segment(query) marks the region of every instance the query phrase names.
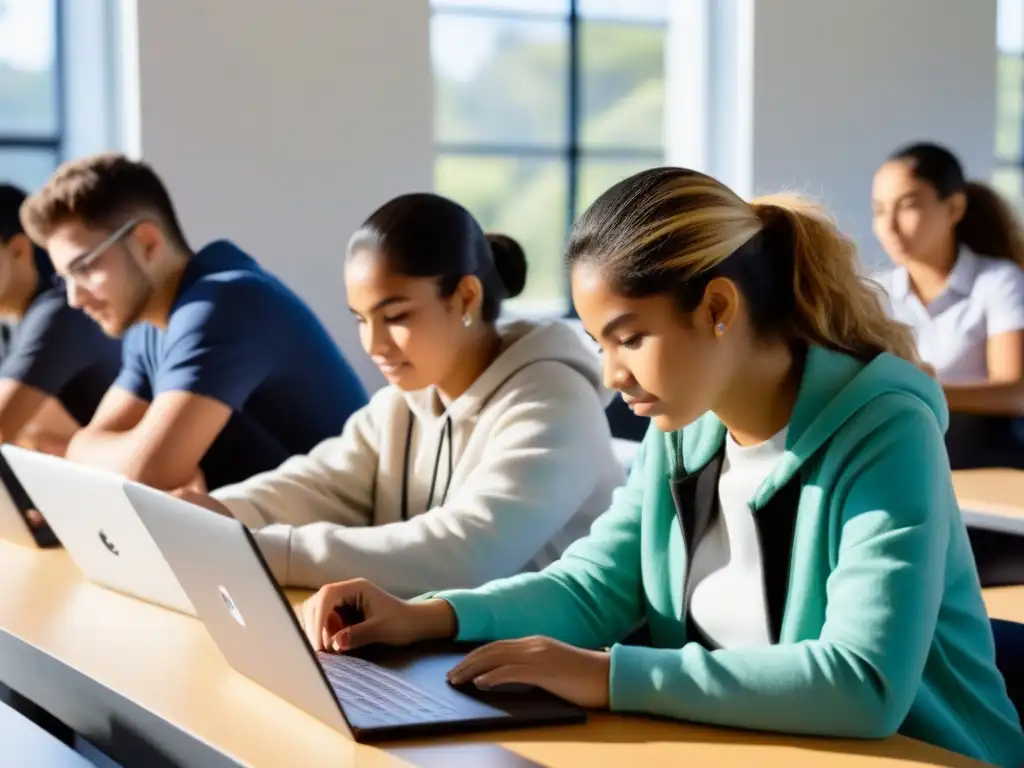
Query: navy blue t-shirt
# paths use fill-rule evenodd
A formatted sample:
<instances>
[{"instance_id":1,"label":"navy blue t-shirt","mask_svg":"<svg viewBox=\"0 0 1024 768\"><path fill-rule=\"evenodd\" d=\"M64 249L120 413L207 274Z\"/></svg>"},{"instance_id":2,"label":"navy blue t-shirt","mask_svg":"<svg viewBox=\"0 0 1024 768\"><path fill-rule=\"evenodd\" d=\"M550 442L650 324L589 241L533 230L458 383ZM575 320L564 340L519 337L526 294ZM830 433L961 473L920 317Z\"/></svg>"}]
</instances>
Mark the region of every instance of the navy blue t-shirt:
<instances>
[{"instance_id":1,"label":"navy blue t-shirt","mask_svg":"<svg viewBox=\"0 0 1024 768\"><path fill-rule=\"evenodd\" d=\"M326 437L338 435L349 416L368 402L365 389L317 317L292 291L229 241L216 241L196 253L185 270L165 331L145 323L134 326L124 336L122 368L115 385L150 403L158 394L184 390L220 401L233 410L229 421L199 464L211 490L279 466L287 457L307 452Z\"/></svg>"}]
</instances>

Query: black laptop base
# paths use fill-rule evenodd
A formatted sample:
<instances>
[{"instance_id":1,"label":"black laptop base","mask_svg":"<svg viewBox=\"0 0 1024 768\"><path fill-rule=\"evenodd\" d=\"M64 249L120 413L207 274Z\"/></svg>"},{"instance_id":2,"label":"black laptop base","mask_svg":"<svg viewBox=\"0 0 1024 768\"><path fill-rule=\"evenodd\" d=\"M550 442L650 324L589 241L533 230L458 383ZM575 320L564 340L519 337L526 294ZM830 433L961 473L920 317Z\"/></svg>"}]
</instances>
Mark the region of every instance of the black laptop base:
<instances>
[{"instance_id":1,"label":"black laptop base","mask_svg":"<svg viewBox=\"0 0 1024 768\"><path fill-rule=\"evenodd\" d=\"M455 688L460 692L479 702L505 712L503 716L441 722L378 726L367 728L352 727L353 737L362 743L389 741L419 737L519 728L584 723L587 718L586 710L534 686L512 689L483 691L470 683ZM403 667L413 664L422 664L432 656L464 655L481 644L430 641L401 648L371 646L351 653L399 675Z\"/></svg>"}]
</instances>

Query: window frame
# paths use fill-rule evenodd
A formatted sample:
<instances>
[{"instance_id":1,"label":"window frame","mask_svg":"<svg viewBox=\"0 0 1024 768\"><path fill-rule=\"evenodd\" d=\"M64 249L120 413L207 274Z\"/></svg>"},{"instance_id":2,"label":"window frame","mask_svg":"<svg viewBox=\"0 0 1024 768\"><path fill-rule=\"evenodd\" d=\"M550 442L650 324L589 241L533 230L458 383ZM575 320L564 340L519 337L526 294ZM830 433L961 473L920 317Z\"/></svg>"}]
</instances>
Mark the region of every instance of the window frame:
<instances>
[{"instance_id":1,"label":"window frame","mask_svg":"<svg viewBox=\"0 0 1024 768\"><path fill-rule=\"evenodd\" d=\"M66 78L65 62L66 52L65 39L64 0L51 0L53 16L53 36L54 54L53 69L54 129L49 133L19 133L0 130L0 149L49 150L53 156L55 167L64 159L64 147L67 130Z\"/></svg>"},{"instance_id":2,"label":"window frame","mask_svg":"<svg viewBox=\"0 0 1024 768\"><path fill-rule=\"evenodd\" d=\"M993 169L994 174L1000 171L1013 171L1024 174L1024 120L1022 120L1018 130L1021 135L1021 147L1017 157L1001 154L997 150L994 156ZM1015 59L1024 67L1024 52L1008 51L999 49L997 45L997 82L996 86L997 106L996 129L997 135L999 127L999 114L1000 106L998 102L1000 91L998 80L999 68L1002 59ZM1017 196L1024 196L1024 188L1017 190ZM1021 185L1024 186L1024 180Z\"/></svg>"},{"instance_id":3,"label":"window frame","mask_svg":"<svg viewBox=\"0 0 1024 768\"><path fill-rule=\"evenodd\" d=\"M998 0L997 5L995 38L996 62L994 147L992 171L988 179L1001 193L1005 193L1021 213L1020 206L1024 205L1024 115L1007 116L1011 125L1016 121L1016 130L1019 142L1015 152L1005 154L1000 152L1000 141L1004 115L1002 72L1004 61L1015 61L1019 68L1024 69L1024 38L1012 31L1014 20L1018 24L1024 20L1024 2L1020 0ZM1016 175L1016 189L1011 193L998 185L999 174L1007 172ZM1017 84L1018 96L1024 96L1021 92L1024 87L1024 77Z\"/></svg>"},{"instance_id":4,"label":"window frame","mask_svg":"<svg viewBox=\"0 0 1024 768\"><path fill-rule=\"evenodd\" d=\"M668 35L669 18L654 19L582 14L580 8L581 0L568 0L568 13L463 6L431 5L431 19L443 16L465 18L522 21L555 22L567 26L566 109L566 130L563 144L550 146L531 144L435 141L435 160L445 156L463 157L467 156L535 159L565 162L566 184L566 209L567 235L577 217L580 192L580 172L585 162L594 160L617 161L649 161L653 164L664 163L665 149L607 145L585 145L582 140L582 122L581 118L583 77L581 35L582 25L593 22L662 30ZM567 317L576 317L572 302L568 300Z\"/></svg>"}]
</instances>

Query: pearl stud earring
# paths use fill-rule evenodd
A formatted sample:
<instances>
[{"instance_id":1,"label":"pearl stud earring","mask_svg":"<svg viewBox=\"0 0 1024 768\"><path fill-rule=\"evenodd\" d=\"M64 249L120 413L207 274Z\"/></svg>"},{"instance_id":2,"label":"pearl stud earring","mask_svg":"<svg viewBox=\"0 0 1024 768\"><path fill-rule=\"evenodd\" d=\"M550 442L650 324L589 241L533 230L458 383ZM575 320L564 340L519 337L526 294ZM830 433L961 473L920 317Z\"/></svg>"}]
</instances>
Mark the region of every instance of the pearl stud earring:
<instances>
[{"instance_id":1,"label":"pearl stud earring","mask_svg":"<svg viewBox=\"0 0 1024 768\"><path fill-rule=\"evenodd\" d=\"M472 319L469 314L465 314L462 318L462 324L464 328L469 328L472 323Z\"/></svg>"}]
</instances>

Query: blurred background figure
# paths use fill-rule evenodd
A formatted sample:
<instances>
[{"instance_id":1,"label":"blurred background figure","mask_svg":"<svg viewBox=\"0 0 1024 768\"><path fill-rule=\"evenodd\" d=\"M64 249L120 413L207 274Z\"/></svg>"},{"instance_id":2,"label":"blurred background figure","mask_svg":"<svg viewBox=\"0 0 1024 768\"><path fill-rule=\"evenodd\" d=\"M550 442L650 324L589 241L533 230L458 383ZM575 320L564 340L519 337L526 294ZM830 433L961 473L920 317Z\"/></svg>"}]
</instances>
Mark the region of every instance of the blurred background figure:
<instances>
[{"instance_id":1,"label":"blurred background figure","mask_svg":"<svg viewBox=\"0 0 1024 768\"><path fill-rule=\"evenodd\" d=\"M896 267L879 275L892 317L913 328L922 359L932 366L943 384L953 416L946 438L953 468L996 465L1024 466L1024 446L1014 428L1016 417L1024 414L1024 241L1024 233L1011 206L986 184L967 180L959 161L949 150L936 144L918 143L899 149L875 174L872 191L874 232Z\"/></svg>"}]
</instances>

